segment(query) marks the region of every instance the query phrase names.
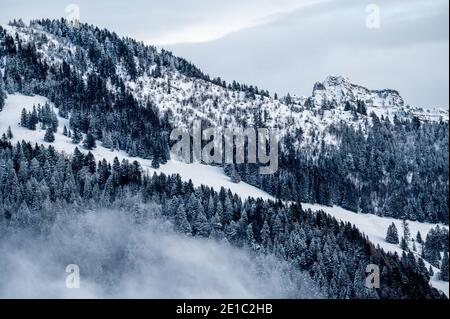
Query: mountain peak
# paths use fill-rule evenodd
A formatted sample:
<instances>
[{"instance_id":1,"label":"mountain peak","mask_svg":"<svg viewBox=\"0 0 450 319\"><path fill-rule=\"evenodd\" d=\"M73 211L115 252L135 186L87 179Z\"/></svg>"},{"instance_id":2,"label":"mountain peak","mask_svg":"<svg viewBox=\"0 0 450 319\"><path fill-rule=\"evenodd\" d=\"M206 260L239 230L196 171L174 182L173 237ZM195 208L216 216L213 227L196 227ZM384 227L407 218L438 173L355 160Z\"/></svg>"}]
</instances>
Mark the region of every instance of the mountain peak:
<instances>
[{"instance_id":1,"label":"mountain peak","mask_svg":"<svg viewBox=\"0 0 450 319\"><path fill-rule=\"evenodd\" d=\"M314 85L312 97L314 98L315 105L320 106L326 103L333 103L342 104L347 102L354 103L361 101L365 102L368 106L389 108L390 107L404 107L404 101L398 91L389 89L379 90L371 90L365 87L358 85L352 83L349 78L342 76L330 76L332 75L326 77L323 82L318 82Z\"/></svg>"},{"instance_id":2,"label":"mountain peak","mask_svg":"<svg viewBox=\"0 0 450 319\"><path fill-rule=\"evenodd\" d=\"M324 82L325 83L326 83L330 86L337 86L347 84L345 83L351 84L350 81L351 80L347 77L341 76L328 75L330 76L327 76Z\"/></svg>"}]
</instances>

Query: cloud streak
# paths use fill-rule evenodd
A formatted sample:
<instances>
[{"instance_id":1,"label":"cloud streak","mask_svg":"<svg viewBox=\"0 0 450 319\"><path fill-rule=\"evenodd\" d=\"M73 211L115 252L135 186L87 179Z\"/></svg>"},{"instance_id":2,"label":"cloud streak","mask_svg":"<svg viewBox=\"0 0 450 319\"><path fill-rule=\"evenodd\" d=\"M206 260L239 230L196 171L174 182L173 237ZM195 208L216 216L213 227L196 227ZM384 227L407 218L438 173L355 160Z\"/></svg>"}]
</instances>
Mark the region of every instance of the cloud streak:
<instances>
[{"instance_id":1,"label":"cloud streak","mask_svg":"<svg viewBox=\"0 0 450 319\"><path fill-rule=\"evenodd\" d=\"M390 88L399 90L408 104L426 107L448 107L448 52L448 0L382 0L363 2L359 0L306 0L238 0L218 1L196 0L185 1L135 0L132 5L124 1L86 0L77 0L81 13L81 20L151 44L166 48L191 61L213 77L219 76L226 81L235 80L282 94L310 95L313 83L331 74L338 74L347 76L356 83L372 88ZM57 18L66 16L64 3L54 0L42 0L39 6L30 5L30 0L0 0L0 23L6 23L11 19L21 17L25 20L42 17ZM375 2L380 8L381 28L370 30L366 27L366 5Z\"/></svg>"},{"instance_id":2,"label":"cloud streak","mask_svg":"<svg viewBox=\"0 0 450 319\"><path fill-rule=\"evenodd\" d=\"M267 1L258 1L256 4L255 1L250 1L245 4L239 4L234 1L229 2L228 6L212 11L208 12L197 22L185 25L180 25L175 29L152 38L148 39L149 42L158 45L190 44L214 41L222 38L230 34L244 30L261 26L276 21L285 14L293 12L323 2L323 0L298 1L284 0L275 2Z\"/></svg>"}]
</instances>

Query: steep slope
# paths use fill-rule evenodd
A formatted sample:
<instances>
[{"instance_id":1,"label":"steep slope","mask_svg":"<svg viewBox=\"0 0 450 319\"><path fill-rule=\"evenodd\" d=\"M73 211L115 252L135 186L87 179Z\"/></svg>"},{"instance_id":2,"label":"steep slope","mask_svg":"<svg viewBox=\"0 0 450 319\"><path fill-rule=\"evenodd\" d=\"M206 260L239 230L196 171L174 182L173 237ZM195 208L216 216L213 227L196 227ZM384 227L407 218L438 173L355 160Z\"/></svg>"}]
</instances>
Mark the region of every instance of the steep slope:
<instances>
[{"instance_id":1,"label":"steep slope","mask_svg":"<svg viewBox=\"0 0 450 319\"><path fill-rule=\"evenodd\" d=\"M4 77L6 90L11 93L0 116L0 125L4 132L9 124L13 129L14 141L24 140L44 144L44 130L31 131L19 125L21 108L31 110L34 104L53 101L59 124L53 145L71 155L78 144L63 134L63 127L91 134L97 139L97 147L92 150L94 157L112 162L114 158L137 160L148 173L179 174L185 180L191 179L195 185L205 184L217 188L224 187L243 197L274 198L260 188L281 199L343 205L355 211L371 212L396 217L446 222L445 203L438 194L445 195L445 184L448 192L448 176L441 167L449 159L445 157L445 136L448 131L448 113L425 112L406 106L397 91L391 90L374 91L354 84L342 77L330 77L314 86L312 97L295 97L273 98L266 92L251 86L234 83L228 85L219 79L211 79L185 60L129 39L120 39L111 32L82 24L79 29L65 22L47 20L34 22L29 26L16 23L1 29L0 70ZM190 165L171 160L168 151L167 135L174 126L191 127L193 119L202 119L204 124L218 127L237 126L275 127L292 140L282 142L282 165L278 173L266 180L255 174L243 174L247 168L237 167L245 182L235 184L217 167L210 167L198 163ZM374 222L371 215L358 215L360 222L349 212L348 217L340 211L335 215L363 229L366 221ZM375 158L372 166L361 160L366 156L363 150ZM370 235L375 243L383 236L380 231ZM388 154L395 149L395 156L380 155L380 150ZM322 174L326 169L336 175ZM367 172L380 175L366 177ZM305 158L308 166L302 166ZM376 188L370 189L371 182Z\"/></svg>"},{"instance_id":2,"label":"steep slope","mask_svg":"<svg viewBox=\"0 0 450 319\"><path fill-rule=\"evenodd\" d=\"M244 198L250 197L254 198L273 199L269 194L253 186L243 183L235 184L223 172L220 168L201 164L199 163L187 164L175 160L171 160L157 169L153 168L151 160L147 160L137 157L132 157L122 151L113 151L98 144L96 148L90 151L98 160L104 159L111 164L116 156L121 162L124 158L131 162L136 160L140 163L144 171L150 175L163 173L167 175L175 174L180 175L183 181L187 181L191 180L196 187L203 185L209 186L219 190L223 187ZM0 135L7 131L9 126L13 134L12 142L17 143L23 140L35 144L48 146L52 145L56 150L61 151L69 155L72 154L77 146L84 154L89 152L82 147L81 143L75 144L67 136L63 135L63 126L69 127L69 121L61 117L58 117L59 126L53 143L49 143L44 141L45 130L39 129L33 131L20 126L20 120L22 108L30 111L36 106L48 103L57 111L56 107L44 97L40 96L27 96L19 94L8 95L4 109L0 114Z\"/></svg>"},{"instance_id":3,"label":"steep slope","mask_svg":"<svg viewBox=\"0 0 450 319\"><path fill-rule=\"evenodd\" d=\"M197 187L204 185L219 190L223 187L244 199L249 197L275 201L274 197L259 189L244 182L237 184L232 182L220 168L204 165L199 163L187 164L175 160L171 160L157 169L152 168L151 161L136 157L131 157L121 151L107 149L99 145L94 149L90 151L98 161L104 159L111 164L116 156L120 162L125 159L131 162L138 161L146 173L150 175L156 174L179 175L183 181L192 181L193 185ZM81 145L72 143L71 139L63 134L63 127L69 125L68 120L58 116L59 126L53 144L44 141L45 130L40 129L33 131L20 126L20 117L22 109L32 110L33 106L42 105L48 103L57 110L52 103L42 96L27 96L19 94L7 95L5 107L0 114L0 134L7 131L10 126L13 136L11 142L16 143L26 141L35 144L48 146L52 145L56 150L61 151L69 155L74 153L76 147L85 154L89 153ZM340 220L350 223L355 226L376 245L380 245L385 251L401 255L402 249L397 245L390 244L385 241L385 234L388 227L393 222L397 224L398 229L401 229L401 220L367 214L356 214L350 211L337 207L332 207L303 203L303 208L313 211L322 211ZM419 232L424 235L439 224L422 223L414 221L408 221L413 236ZM433 267L435 273L430 282L432 286L449 295L447 282L439 280L439 269ZM441 224L440 227L449 228ZM425 261L426 265L430 267L429 263Z\"/></svg>"},{"instance_id":4,"label":"steep slope","mask_svg":"<svg viewBox=\"0 0 450 319\"><path fill-rule=\"evenodd\" d=\"M130 46L134 44L138 47L130 49L133 56L131 62L123 58L116 61L112 53L105 51L115 63L114 74L109 75L108 87L114 92L120 89L115 84L114 76L120 78L128 89L138 101L145 103L149 101L157 107L162 115L168 112L173 126L184 126L191 127L193 121L200 118L217 127L251 125L263 123L268 127L275 127L287 131L304 130L304 136L309 136L312 131L325 135L323 141L331 143L337 140L328 130L331 124L345 122L357 128L371 123L370 117L355 120L351 110L345 110L346 102L356 107L358 102L364 102L367 109L367 116L373 112L379 116L405 118L411 119L418 114L425 120L448 121L448 111L444 110L425 112L405 105L402 97L394 90L370 90L361 86L351 83L349 79L339 76L329 76L322 82L316 82L311 97L288 97L277 99L270 97L267 92L235 83L227 85L219 79L213 80L197 71L193 72L184 71L186 67L177 65L187 62L174 57L164 50L160 52L153 48L128 40L124 44ZM90 71L103 74L93 57L92 48L83 42L92 42L99 54L108 47L108 35L102 37L106 43L101 43L96 39L79 39L82 43L77 43L68 35L55 35L36 21L30 27L10 26L3 26L10 36L19 38L26 43L34 42L38 55L49 65L61 66L63 61L78 68L86 78ZM310 147L312 141L304 139L302 147ZM135 67L127 66L134 61ZM163 57L168 60L161 64ZM80 68L80 58L84 63ZM145 52L132 52L141 50Z\"/></svg>"},{"instance_id":5,"label":"steep slope","mask_svg":"<svg viewBox=\"0 0 450 319\"><path fill-rule=\"evenodd\" d=\"M427 111L407 106L395 90L372 90L353 84L346 78L333 76L315 84L311 97L296 97L272 98L267 91L234 82L229 84L218 78L213 79L185 60L128 38L120 39L116 34L85 24L73 25L63 20L38 20L26 26L21 22L14 22L1 29L0 66L7 91L46 96L58 107L59 115L69 121L68 129L90 134L107 148L122 150L131 156L150 160L154 169L170 160L170 143L168 136L173 127L192 127L193 120L202 119L204 127L266 127L279 129L281 140L280 168L275 176L257 176L255 166L239 165L233 169L243 180L283 200L315 202L327 205L338 205L354 211L375 212L380 215L434 222L448 223L448 155L448 111Z\"/></svg>"},{"instance_id":6,"label":"steep slope","mask_svg":"<svg viewBox=\"0 0 450 319\"><path fill-rule=\"evenodd\" d=\"M448 111L427 111L407 106L396 90L370 90L339 76L330 76L323 82L316 83L311 97L296 97L272 98L267 91L234 82L229 84L218 78L213 79L185 60L128 38L120 39L116 34L86 24L74 25L63 20L38 20L26 26L21 22L14 22L1 29L0 69L4 75L5 89L10 93L38 94L48 97L59 108L59 115L69 121L68 129L90 134L107 148L119 149L131 156L151 160L154 168L170 160L168 135L173 127L192 127L193 120L202 119L204 127L266 127L279 129L281 140L280 168L276 176L257 176L253 166L236 166L235 171L245 181L285 200L317 202L321 204L343 206L354 211L371 212L387 216L448 223L448 171Z\"/></svg>"}]
</instances>

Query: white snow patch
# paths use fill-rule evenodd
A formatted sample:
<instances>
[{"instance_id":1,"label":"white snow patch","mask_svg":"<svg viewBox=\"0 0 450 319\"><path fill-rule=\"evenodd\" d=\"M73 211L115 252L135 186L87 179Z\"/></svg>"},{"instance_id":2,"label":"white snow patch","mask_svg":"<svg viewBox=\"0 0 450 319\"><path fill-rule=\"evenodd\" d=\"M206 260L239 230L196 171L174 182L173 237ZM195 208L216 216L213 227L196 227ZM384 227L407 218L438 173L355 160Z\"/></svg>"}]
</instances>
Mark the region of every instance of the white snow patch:
<instances>
[{"instance_id":1,"label":"white snow patch","mask_svg":"<svg viewBox=\"0 0 450 319\"><path fill-rule=\"evenodd\" d=\"M150 160L128 156L124 151L112 151L101 146L101 142L97 142L97 147L91 151L98 162L101 158L111 163L116 156L121 162L123 158L132 161L136 160L141 164L144 170L150 174L157 173L163 173L167 175L179 174L183 181L191 180L195 186L207 185L217 190L223 187L244 198L261 198L265 200L274 200L273 196L255 187L243 182L235 185L223 172L221 168L204 165L198 163L188 164L173 160L157 169L152 169ZM400 256L402 252L401 247L386 242L385 237L388 226L394 221L400 234L402 233L402 221L397 219L382 217L371 214L357 214L339 207L330 207L319 205L302 203L303 208L315 211L322 210L326 213L338 219L353 224L368 237L371 242L389 252L397 252ZM37 96L32 97L19 94L14 94L7 97L5 108L0 114L0 134L5 132L10 125L14 136L13 143L24 140L49 146L44 140L45 130L31 131L19 125L21 112L23 108L31 110L33 106L39 104L44 105L46 101L51 104L45 97ZM81 152L88 153L79 145L72 144L70 139L62 134L64 124L69 128L68 120L58 117L59 123L58 131L55 135L55 142L51 144L56 150L71 154L77 146ZM419 230L423 238L436 224L408 221L412 237L415 237ZM449 283L438 280L438 269L434 268L435 275L430 282L432 286L442 291L449 297ZM448 229L448 226L440 225L444 227ZM428 268L429 263L425 262Z\"/></svg>"},{"instance_id":2,"label":"white snow patch","mask_svg":"<svg viewBox=\"0 0 450 319\"><path fill-rule=\"evenodd\" d=\"M90 152L95 156L97 161L104 159L111 163L116 156L121 162L124 158L132 162L136 160L140 163L144 171L151 175L155 172L168 175L179 174L184 181L192 180L194 186L206 185L213 188L218 191L222 187L230 190L243 198L261 198L264 200L273 199L273 197L259 189L243 182L236 184L231 181L231 179L224 174L221 168L196 163L192 164L183 163L175 160L171 160L166 164L157 169L152 168L151 161L136 157L130 157L123 151L112 151L101 146L101 142L97 140L97 147ZM82 153L88 153L81 145L76 145L71 142L71 139L63 135L64 124L69 129L69 121L58 116L59 125L57 133L55 133L55 142L49 143L44 141L45 130L38 129L34 131L21 127L19 123L22 109L32 110L34 105L44 105L46 102L53 106L45 97L37 96L27 96L19 94L14 94L7 97L5 108L0 114L0 134L6 131L10 125L14 136L12 140L13 143L19 142L23 140L33 143L42 144L46 146L53 145L55 149L71 155L77 146ZM54 112L58 113L56 107Z\"/></svg>"},{"instance_id":3,"label":"white snow patch","mask_svg":"<svg viewBox=\"0 0 450 319\"><path fill-rule=\"evenodd\" d=\"M360 214L349 211L337 206L331 207L315 204L310 204L302 203L303 209L310 209L313 211L318 211L320 210L344 222L348 222L356 226L360 231L365 234L374 245L378 245L387 252L396 253L400 256L402 255L402 250L399 245L391 244L386 242L385 237L387 232L388 226L394 223L396 226L400 237L402 236L403 232L402 220L386 217L382 217L371 214ZM427 223L423 223L415 221L407 221L409 226L412 238L415 238L417 233L420 232L424 240L429 231L437 226L437 224ZM438 279L438 275L439 269L433 267L434 275L430 282L432 286L442 291L449 297L449 283ZM439 226L448 230L448 226L440 224ZM429 267L429 263L425 261L426 266Z\"/></svg>"}]
</instances>

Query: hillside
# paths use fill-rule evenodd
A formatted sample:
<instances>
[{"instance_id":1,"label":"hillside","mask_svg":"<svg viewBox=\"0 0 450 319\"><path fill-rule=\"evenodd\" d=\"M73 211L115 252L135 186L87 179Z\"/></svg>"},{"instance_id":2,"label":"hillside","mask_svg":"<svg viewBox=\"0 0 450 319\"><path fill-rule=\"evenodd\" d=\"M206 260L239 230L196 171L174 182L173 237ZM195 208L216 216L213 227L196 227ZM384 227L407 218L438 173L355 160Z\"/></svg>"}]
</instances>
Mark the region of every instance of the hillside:
<instances>
[{"instance_id":1,"label":"hillside","mask_svg":"<svg viewBox=\"0 0 450 319\"><path fill-rule=\"evenodd\" d=\"M0 102L0 134L12 130L2 138L4 193L0 198L4 205L3 224L29 225L15 211L33 214L44 210L34 197L40 197L46 204L77 209L78 203L100 209L92 201L108 207L122 198L127 203L137 201L128 194L142 193L145 200L161 206L162 214L173 222L177 231L200 237L225 238L234 245L248 247L264 254L271 253L308 273L328 297L437 297L437 292L428 288L427 282L448 294L448 286L441 279L440 270L449 247L435 239L448 236L448 204L448 110L425 110L407 105L398 92L392 89L373 90L362 87L341 76L331 76L315 84L310 97L287 96L279 97L253 86L211 78L189 62L170 53L86 24L75 26L63 20L37 20L26 26L19 20L0 28L0 92L5 91ZM276 174L265 176L257 173L259 164L240 164L229 166L207 166L200 162L180 163L170 152L171 142L168 137L173 128L184 127L190 129L194 120L201 120L204 127L266 127L280 130L280 166ZM362 293L360 283L344 284L363 274L363 264L352 259L352 253L360 250L364 260L391 260L386 266L391 283L375 295ZM412 251L413 238L408 238L405 249L385 243L386 231L391 222L399 223L399 219L408 219L414 237L419 229L427 239L420 247L424 252ZM22 194L34 186L37 180L45 181L46 186L36 194L28 198L6 192L24 182ZM322 225L321 214L285 207L274 199L280 199L285 203L303 203L314 212L323 211L330 215ZM396 284L401 273L418 284L417 290ZM348 224L340 224L331 217L355 225L374 245L382 243L378 250ZM36 174L36 166L51 167L53 177ZM47 194L55 183L64 189L63 194ZM325 257L329 252L338 265L330 269ZM59 161L51 159L53 151L64 153ZM439 223L444 232L432 233ZM37 144L50 150L30 149ZM168 183L157 181L170 175ZM94 189L85 190L87 183ZM10 182L17 175L18 182ZM347 287L339 292L339 285Z\"/></svg>"}]
</instances>

